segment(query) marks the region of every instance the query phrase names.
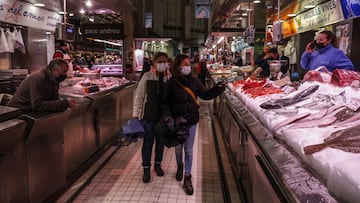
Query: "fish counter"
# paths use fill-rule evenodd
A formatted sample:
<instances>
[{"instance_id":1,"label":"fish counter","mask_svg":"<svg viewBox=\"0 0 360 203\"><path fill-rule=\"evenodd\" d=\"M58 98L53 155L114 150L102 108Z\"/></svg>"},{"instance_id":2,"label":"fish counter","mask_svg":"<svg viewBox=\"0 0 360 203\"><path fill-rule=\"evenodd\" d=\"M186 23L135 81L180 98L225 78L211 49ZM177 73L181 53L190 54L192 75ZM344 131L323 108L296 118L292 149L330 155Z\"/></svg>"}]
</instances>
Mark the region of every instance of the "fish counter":
<instances>
[{"instance_id":1,"label":"fish counter","mask_svg":"<svg viewBox=\"0 0 360 203\"><path fill-rule=\"evenodd\" d=\"M225 138L234 164L234 170L245 193L246 199L250 202L262 202L270 199L274 202L357 202L360 198L360 176L357 171L360 167L360 127L359 114L358 110L360 98L359 89L350 87L340 87L335 85L313 81L298 83L296 87L275 88L274 90L257 92L256 85L252 84L248 87L250 79L239 86L239 82L228 83L228 89L222 97L216 102L217 116L222 124ZM258 88L267 88L267 84L261 83ZM258 84L264 81L253 81Z\"/></svg>"}]
</instances>

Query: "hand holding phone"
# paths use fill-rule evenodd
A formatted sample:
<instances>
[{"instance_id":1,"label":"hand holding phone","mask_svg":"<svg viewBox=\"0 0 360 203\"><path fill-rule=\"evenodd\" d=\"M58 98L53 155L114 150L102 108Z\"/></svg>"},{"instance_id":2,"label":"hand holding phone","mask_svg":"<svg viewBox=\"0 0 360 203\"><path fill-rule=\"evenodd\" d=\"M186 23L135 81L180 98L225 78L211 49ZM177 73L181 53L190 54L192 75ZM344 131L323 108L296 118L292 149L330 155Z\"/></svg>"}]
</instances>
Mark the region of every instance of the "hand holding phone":
<instances>
[{"instance_id":1,"label":"hand holding phone","mask_svg":"<svg viewBox=\"0 0 360 203\"><path fill-rule=\"evenodd\" d=\"M308 53L311 53L315 51L316 43L315 39L314 41L308 43L306 47L306 50L304 50Z\"/></svg>"},{"instance_id":2,"label":"hand holding phone","mask_svg":"<svg viewBox=\"0 0 360 203\"><path fill-rule=\"evenodd\" d=\"M314 49L317 45L317 44L316 40L315 40L311 42L310 47L312 49Z\"/></svg>"}]
</instances>

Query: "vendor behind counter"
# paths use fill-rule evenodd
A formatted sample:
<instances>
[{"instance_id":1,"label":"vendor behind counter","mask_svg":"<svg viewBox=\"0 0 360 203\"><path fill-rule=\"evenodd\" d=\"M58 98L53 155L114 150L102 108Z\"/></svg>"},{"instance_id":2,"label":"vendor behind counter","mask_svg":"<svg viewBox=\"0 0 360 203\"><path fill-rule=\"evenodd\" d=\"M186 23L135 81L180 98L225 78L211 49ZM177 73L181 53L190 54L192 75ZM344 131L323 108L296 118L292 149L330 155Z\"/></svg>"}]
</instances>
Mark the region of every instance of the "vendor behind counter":
<instances>
[{"instance_id":1,"label":"vendor behind counter","mask_svg":"<svg viewBox=\"0 0 360 203\"><path fill-rule=\"evenodd\" d=\"M58 91L60 82L66 79L67 75L68 68L68 64L65 60L61 59L55 59L50 62L48 66L43 69L28 76L21 84L7 105L13 107L19 108L23 113L27 113L37 111L54 112L58 112L63 111L70 107L71 108L75 107L76 104L74 100L68 99L60 99Z\"/></svg>"},{"instance_id":2,"label":"vendor behind counter","mask_svg":"<svg viewBox=\"0 0 360 203\"><path fill-rule=\"evenodd\" d=\"M254 72L255 75L259 75L262 77L270 77L270 79L275 80L279 79L289 74L289 58L283 55L279 55L277 47L271 47L268 52L264 57L265 60L262 63L259 67L258 66ZM270 69L270 65L273 60L279 60L279 63L281 63L280 71L279 74L270 74L271 70Z\"/></svg>"}]
</instances>

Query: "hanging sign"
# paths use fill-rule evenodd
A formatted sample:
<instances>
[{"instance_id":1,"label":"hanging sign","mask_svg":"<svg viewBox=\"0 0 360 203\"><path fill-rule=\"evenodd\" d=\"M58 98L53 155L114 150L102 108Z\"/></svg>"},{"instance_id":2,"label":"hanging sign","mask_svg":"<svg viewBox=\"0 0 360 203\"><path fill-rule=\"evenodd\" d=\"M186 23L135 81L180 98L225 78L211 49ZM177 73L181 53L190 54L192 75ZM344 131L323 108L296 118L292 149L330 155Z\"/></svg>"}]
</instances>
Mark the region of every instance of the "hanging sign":
<instances>
[{"instance_id":1,"label":"hanging sign","mask_svg":"<svg viewBox=\"0 0 360 203\"><path fill-rule=\"evenodd\" d=\"M360 1L358 0L341 0L341 3L343 12L345 19L348 19L360 16Z\"/></svg>"},{"instance_id":2,"label":"hanging sign","mask_svg":"<svg viewBox=\"0 0 360 203\"><path fill-rule=\"evenodd\" d=\"M152 13L150 12L146 12L145 15L145 28L152 28Z\"/></svg>"},{"instance_id":3,"label":"hanging sign","mask_svg":"<svg viewBox=\"0 0 360 203\"><path fill-rule=\"evenodd\" d=\"M0 21L2 22L14 24L23 26L30 27L51 31L55 31L57 23L62 23L62 16L56 13L36 7L33 5L28 3L22 2L15 0L0 0Z\"/></svg>"},{"instance_id":4,"label":"hanging sign","mask_svg":"<svg viewBox=\"0 0 360 203\"><path fill-rule=\"evenodd\" d=\"M341 6L339 1L333 0L331 0L327 2L319 5L312 9L306 12L300 14L295 17L295 24L298 32L304 32L312 29L321 27L339 22L344 20L344 17L341 10Z\"/></svg>"},{"instance_id":5,"label":"hanging sign","mask_svg":"<svg viewBox=\"0 0 360 203\"><path fill-rule=\"evenodd\" d=\"M195 3L195 18L209 18L210 16L210 12L211 10L210 5L210 1L208 0L196 0Z\"/></svg>"}]
</instances>

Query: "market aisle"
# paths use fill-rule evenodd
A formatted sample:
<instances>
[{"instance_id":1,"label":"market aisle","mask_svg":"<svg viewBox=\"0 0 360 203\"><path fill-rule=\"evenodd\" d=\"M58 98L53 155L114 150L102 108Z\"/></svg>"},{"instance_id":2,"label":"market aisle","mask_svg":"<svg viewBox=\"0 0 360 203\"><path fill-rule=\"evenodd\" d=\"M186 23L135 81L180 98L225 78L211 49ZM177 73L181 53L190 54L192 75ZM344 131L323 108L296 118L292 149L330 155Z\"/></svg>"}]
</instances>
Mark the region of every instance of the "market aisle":
<instances>
[{"instance_id":1,"label":"market aisle","mask_svg":"<svg viewBox=\"0 0 360 203\"><path fill-rule=\"evenodd\" d=\"M202 102L200 117L194 148L193 173L193 177L194 195L190 196L186 195L182 187L183 181L179 182L175 180L176 164L174 152L174 148L165 148L162 166L165 172L165 176L161 177L156 176L152 166L150 183L146 184L142 182L143 169L141 163L141 152L142 140L120 148L112 158L92 180L88 186L77 196L74 202L174 202L224 202L218 165L216 156L212 126L211 124L210 109L211 102ZM81 184L95 169L116 147L111 147L95 165L56 202L66 202L72 194Z\"/></svg>"}]
</instances>

